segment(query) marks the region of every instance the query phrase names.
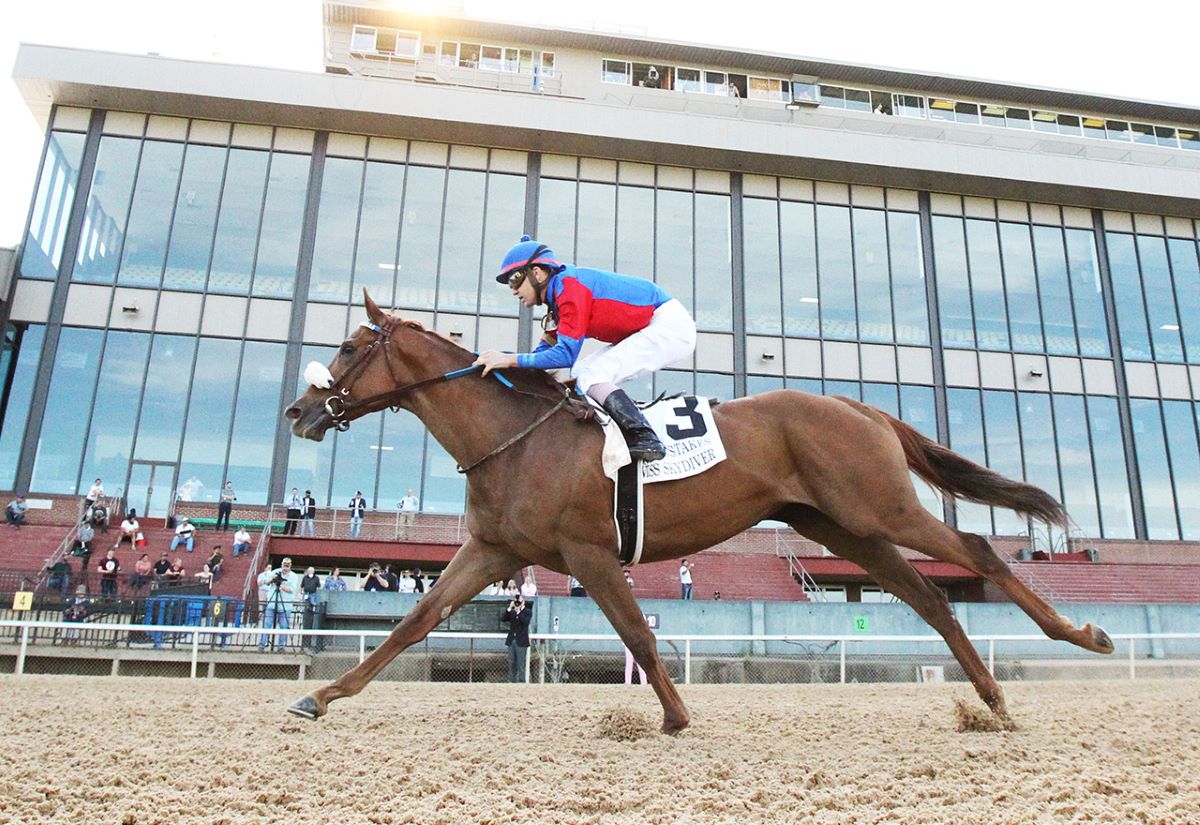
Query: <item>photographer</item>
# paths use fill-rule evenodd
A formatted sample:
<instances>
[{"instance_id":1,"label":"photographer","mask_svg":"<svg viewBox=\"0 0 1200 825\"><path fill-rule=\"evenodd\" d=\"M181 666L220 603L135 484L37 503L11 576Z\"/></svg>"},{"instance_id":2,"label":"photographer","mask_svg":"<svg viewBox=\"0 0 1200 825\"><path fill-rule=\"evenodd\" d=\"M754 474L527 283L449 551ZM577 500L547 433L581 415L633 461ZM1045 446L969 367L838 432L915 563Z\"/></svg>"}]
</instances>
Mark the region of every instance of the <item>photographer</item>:
<instances>
[{"instance_id":1,"label":"photographer","mask_svg":"<svg viewBox=\"0 0 1200 825\"><path fill-rule=\"evenodd\" d=\"M532 615L532 607L525 602L524 596L519 594L509 602L500 620L507 623L509 627L505 644L507 648L507 681L516 683L525 681L526 662L530 645L529 634L529 627Z\"/></svg>"},{"instance_id":2,"label":"photographer","mask_svg":"<svg viewBox=\"0 0 1200 825\"><path fill-rule=\"evenodd\" d=\"M266 595L261 625L263 629L289 628L294 595L298 592L297 583L291 568L292 563L290 558L284 558L279 569L265 570L257 577L260 589L265 587ZM260 652L264 652L269 642L273 650L277 646L282 653L286 643L286 637L263 633L260 637L258 648Z\"/></svg>"},{"instance_id":3,"label":"photographer","mask_svg":"<svg viewBox=\"0 0 1200 825\"><path fill-rule=\"evenodd\" d=\"M371 564L363 587L363 591L386 591L390 589L390 584L378 562Z\"/></svg>"}]
</instances>

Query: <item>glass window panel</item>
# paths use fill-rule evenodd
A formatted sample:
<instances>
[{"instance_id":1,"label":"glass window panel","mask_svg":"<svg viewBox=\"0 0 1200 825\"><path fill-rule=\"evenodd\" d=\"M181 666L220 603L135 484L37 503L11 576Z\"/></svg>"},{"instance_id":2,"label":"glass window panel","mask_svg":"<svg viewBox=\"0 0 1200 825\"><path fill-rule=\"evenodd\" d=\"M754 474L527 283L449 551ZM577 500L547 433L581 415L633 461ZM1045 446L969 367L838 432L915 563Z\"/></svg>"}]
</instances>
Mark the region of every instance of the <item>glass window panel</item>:
<instances>
[{"instance_id":1,"label":"glass window panel","mask_svg":"<svg viewBox=\"0 0 1200 825\"><path fill-rule=\"evenodd\" d=\"M1051 411L1050 396L1045 394L1023 392L1018 395L1026 481L1040 488L1061 501L1061 494L1055 448L1055 429Z\"/></svg>"},{"instance_id":2,"label":"glass window panel","mask_svg":"<svg viewBox=\"0 0 1200 825\"><path fill-rule=\"evenodd\" d=\"M555 54L552 52L542 52L542 71L545 77L553 77L555 72Z\"/></svg>"},{"instance_id":3,"label":"glass window panel","mask_svg":"<svg viewBox=\"0 0 1200 825\"><path fill-rule=\"evenodd\" d=\"M888 267L888 250L885 214L881 211L866 209L852 209L854 241L855 279L859 320L859 340L871 342L893 342L891 287Z\"/></svg>"},{"instance_id":4,"label":"glass window panel","mask_svg":"<svg viewBox=\"0 0 1200 825\"><path fill-rule=\"evenodd\" d=\"M613 60L603 60L602 73L602 78L603 82L625 85L629 85L630 81L630 70L629 63L625 61Z\"/></svg>"},{"instance_id":5,"label":"glass window panel","mask_svg":"<svg viewBox=\"0 0 1200 825\"><path fill-rule=\"evenodd\" d=\"M1003 259L1003 270L1013 350L1019 352L1044 352L1045 348L1042 336L1042 324L1039 308L1039 300L1030 235L1030 226L1023 224L1000 223L1000 242Z\"/></svg>"},{"instance_id":6,"label":"glass window panel","mask_svg":"<svg viewBox=\"0 0 1200 825\"><path fill-rule=\"evenodd\" d=\"M382 416L382 434L380 438L378 488L376 494L364 488L364 495L370 500L374 496L374 506L381 510L398 510L400 501L411 487L419 498L423 498L422 479L419 469L423 466L423 451L425 428L416 416L402 409L398 414Z\"/></svg>"},{"instance_id":7,"label":"glass window panel","mask_svg":"<svg viewBox=\"0 0 1200 825\"><path fill-rule=\"evenodd\" d=\"M900 410L898 390L899 385L863 382L862 387L862 400L866 403L878 408L895 417L900 418Z\"/></svg>"},{"instance_id":8,"label":"glass window panel","mask_svg":"<svg viewBox=\"0 0 1200 825\"><path fill-rule=\"evenodd\" d=\"M356 24L352 32L351 50L359 52L367 52L375 50L376 35L376 30L372 27L357 26Z\"/></svg>"},{"instance_id":9,"label":"glass window panel","mask_svg":"<svg viewBox=\"0 0 1200 825\"><path fill-rule=\"evenodd\" d=\"M439 241L442 220L444 191L446 174L444 169L410 165L407 176L397 276L396 305L401 307L432 310L434 306L434 279L430 277L438 261Z\"/></svg>"},{"instance_id":10,"label":"glass window panel","mask_svg":"<svg viewBox=\"0 0 1200 825\"><path fill-rule=\"evenodd\" d=\"M141 142L137 139L106 136L101 141L87 202L73 277L75 281L106 283L114 282L124 236L127 215Z\"/></svg>"},{"instance_id":11,"label":"glass window panel","mask_svg":"<svg viewBox=\"0 0 1200 825\"><path fill-rule=\"evenodd\" d=\"M578 196L579 200L575 259L580 265L605 270L613 270L615 265L616 198L616 186L608 184L580 182Z\"/></svg>"},{"instance_id":12,"label":"glass window panel","mask_svg":"<svg viewBox=\"0 0 1200 825\"><path fill-rule=\"evenodd\" d=\"M820 395L822 391L821 381L817 379L801 378L785 378L785 387L814 395Z\"/></svg>"},{"instance_id":13,"label":"glass window panel","mask_svg":"<svg viewBox=\"0 0 1200 825\"><path fill-rule=\"evenodd\" d=\"M816 209L818 240L817 247L821 310L821 336L827 339L856 340L857 330L849 209L845 207L818 205Z\"/></svg>"},{"instance_id":14,"label":"glass window panel","mask_svg":"<svg viewBox=\"0 0 1200 825\"><path fill-rule=\"evenodd\" d=\"M1006 350L1010 348L1006 314L1006 307L995 221L966 219L966 228L974 315L979 349Z\"/></svg>"},{"instance_id":15,"label":"glass window panel","mask_svg":"<svg viewBox=\"0 0 1200 825\"><path fill-rule=\"evenodd\" d=\"M953 121L955 117L955 101L941 98L929 98L929 118L933 120L949 121Z\"/></svg>"},{"instance_id":16,"label":"glass window panel","mask_svg":"<svg viewBox=\"0 0 1200 825\"><path fill-rule=\"evenodd\" d=\"M1178 129L1177 131L1181 148L1192 150L1200 150L1200 131L1193 129Z\"/></svg>"},{"instance_id":17,"label":"glass window panel","mask_svg":"<svg viewBox=\"0 0 1200 825\"><path fill-rule=\"evenodd\" d=\"M350 276L364 170L364 161L339 158L328 158L325 164L315 239L309 295L310 300L346 302L349 294Z\"/></svg>"},{"instance_id":18,"label":"glass window panel","mask_svg":"<svg viewBox=\"0 0 1200 825\"><path fill-rule=\"evenodd\" d=\"M1156 361L1183 362L1183 355L1180 334L1180 321L1175 304L1174 293L1164 239L1156 236L1138 235L1136 239L1154 357Z\"/></svg>"},{"instance_id":19,"label":"glass window panel","mask_svg":"<svg viewBox=\"0 0 1200 825\"><path fill-rule=\"evenodd\" d=\"M1148 124L1132 123L1131 128L1132 135L1135 142L1147 145L1156 145L1157 143L1153 126Z\"/></svg>"},{"instance_id":20,"label":"glass window panel","mask_svg":"<svg viewBox=\"0 0 1200 825\"><path fill-rule=\"evenodd\" d=\"M892 284L892 296L896 341L902 344L929 344L929 329L926 291L918 215L914 213L893 212L889 211L887 215L887 228Z\"/></svg>"},{"instance_id":21,"label":"glass window panel","mask_svg":"<svg viewBox=\"0 0 1200 825\"><path fill-rule=\"evenodd\" d=\"M225 463L234 411L238 377L235 367L242 359L242 341L201 337L199 342L190 403L188 407L178 476L181 484L191 480L199 481L192 500L215 502L226 479L233 481L240 503L248 503L239 479L225 475ZM273 432L264 436L269 444L273 443Z\"/></svg>"},{"instance_id":22,"label":"glass window panel","mask_svg":"<svg viewBox=\"0 0 1200 825\"><path fill-rule=\"evenodd\" d=\"M987 466L987 459L979 390L948 388L947 393L948 416L951 449L979 464ZM990 534L992 529L989 506L967 501L957 500L956 505L958 528L970 532Z\"/></svg>"},{"instance_id":23,"label":"glass window panel","mask_svg":"<svg viewBox=\"0 0 1200 825\"><path fill-rule=\"evenodd\" d=\"M1170 452L1172 474L1179 518L1182 528L1182 539L1192 541L1200 539L1200 446L1197 442L1195 405L1187 401L1164 400L1162 404L1167 441Z\"/></svg>"},{"instance_id":24,"label":"glass window panel","mask_svg":"<svg viewBox=\"0 0 1200 825\"><path fill-rule=\"evenodd\" d=\"M693 197L691 193L671 190L659 190L657 194L656 246L655 251L656 260L655 277L657 282L668 294L682 302L689 310L694 312L693 271L694 262L693 249Z\"/></svg>"},{"instance_id":25,"label":"glass window panel","mask_svg":"<svg viewBox=\"0 0 1200 825\"><path fill-rule=\"evenodd\" d=\"M653 389L651 393L655 396L662 394L669 395L682 394L694 394L695 380L693 371L687 370L661 370L654 373Z\"/></svg>"},{"instance_id":26,"label":"glass window panel","mask_svg":"<svg viewBox=\"0 0 1200 825\"><path fill-rule=\"evenodd\" d=\"M271 161L253 284L253 295L261 297L292 297L295 287L295 277L305 208L307 201L310 156L279 153L273 153Z\"/></svg>"},{"instance_id":27,"label":"glass window panel","mask_svg":"<svg viewBox=\"0 0 1200 825\"><path fill-rule=\"evenodd\" d=\"M975 339L971 304L970 285L967 271L966 250L962 221L957 218L933 216L932 220L937 288L943 343L946 347L971 348L975 346Z\"/></svg>"},{"instance_id":28,"label":"glass window panel","mask_svg":"<svg viewBox=\"0 0 1200 825\"><path fill-rule=\"evenodd\" d=\"M937 427L933 387L907 385L900 385L900 418L931 439L937 440ZM910 471L910 475L919 500L928 511L940 519L944 518L942 497L936 490Z\"/></svg>"},{"instance_id":29,"label":"glass window panel","mask_svg":"<svg viewBox=\"0 0 1200 825\"><path fill-rule=\"evenodd\" d=\"M696 387L695 393L700 397L713 398L720 400L728 400L734 398L734 380L732 375L704 372L697 372L695 377Z\"/></svg>"},{"instance_id":30,"label":"glass window panel","mask_svg":"<svg viewBox=\"0 0 1200 825\"><path fill-rule=\"evenodd\" d=\"M1088 425L1083 396L1056 395L1052 398L1056 425L1058 453L1063 483L1063 503L1071 517L1086 537L1097 537L1101 536L1101 529L1092 460L1092 454L1088 437Z\"/></svg>"},{"instance_id":31,"label":"glass window panel","mask_svg":"<svg viewBox=\"0 0 1200 825\"><path fill-rule=\"evenodd\" d=\"M1132 133L1129 127L1129 123L1124 121L1106 120L1105 125L1106 134L1109 140L1128 141L1132 140Z\"/></svg>"},{"instance_id":32,"label":"glass window panel","mask_svg":"<svg viewBox=\"0 0 1200 825\"><path fill-rule=\"evenodd\" d=\"M457 66L458 62L458 52L459 46L458 42L450 41L442 41L440 48L440 65L451 67Z\"/></svg>"},{"instance_id":33,"label":"glass window panel","mask_svg":"<svg viewBox=\"0 0 1200 825\"><path fill-rule=\"evenodd\" d=\"M617 271L627 274L636 274L643 277L651 278L654 270L654 236L655 193L653 189L628 186L618 186L618 197L616 260Z\"/></svg>"},{"instance_id":34,"label":"glass window panel","mask_svg":"<svg viewBox=\"0 0 1200 825\"><path fill-rule=\"evenodd\" d=\"M1032 126L1035 131L1054 133L1058 133L1057 117L1057 113L1046 111L1034 111L1032 118Z\"/></svg>"},{"instance_id":35,"label":"glass window panel","mask_svg":"<svg viewBox=\"0 0 1200 825\"><path fill-rule=\"evenodd\" d=\"M347 431L337 433L333 460L331 493L326 504L331 507L344 508L357 491L362 490L368 500L373 498L377 480L376 476L381 445L381 429L386 416L384 411L362 417Z\"/></svg>"},{"instance_id":36,"label":"glass window panel","mask_svg":"<svg viewBox=\"0 0 1200 825\"><path fill-rule=\"evenodd\" d=\"M79 419L80 410L91 409L103 339L103 330L63 328L59 340L29 490L44 493L76 494L82 453L86 432Z\"/></svg>"},{"instance_id":37,"label":"glass window panel","mask_svg":"<svg viewBox=\"0 0 1200 825\"><path fill-rule=\"evenodd\" d=\"M169 462L173 464L178 462L184 419L187 412L189 378L191 374L197 339L173 335L155 335L144 385L143 399L133 455L133 459Z\"/></svg>"},{"instance_id":38,"label":"glass window panel","mask_svg":"<svg viewBox=\"0 0 1200 825\"><path fill-rule=\"evenodd\" d=\"M203 290L207 279L210 257L212 252L227 151L224 147L187 145L182 175L176 200L163 284L166 289ZM254 209L256 225L257 204Z\"/></svg>"},{"instance_id":39,"label":"glass window panel","mask_svg":"<svg viewBox=\"0 0 1200 825\"><path fill-rule=\"evenodd\" d=\"M353 281L350 298L352 302L361 302L364 287L379 305L385 307L393 305L393 292L396 269L396 254L404 184L405 167L399 164L376 162L367 162L362 197L362 212L359 222Z\"/></svg>"},{"instance_id":40,"label":"glass window panel","mask_svg":"<svg viewBox=\"0 0 1200 825\"><path fill-rule=\"evenodd\" d=\"M1106 238L1121 347L1124 357L1135 360L1148 360L1152 358L1141 285L1133 236L1124 234L1108 232Z\"/></svg>"},{"instance_id":41,"label":"glass window panel","mask_svg":"<svg viewBox=\"0 0 1200 825\"><path fill-rule=\"evenodd\" d=\"M1077 354L1076 329L1073 320L1070 280L1063 242L1062 230L1057 227L1033 226L1032 230L1037 272L1037 283L1036 290L1040 295L1045 331L1046 351L1052 354ZM1016 316L1020 311L1021 305L1011 298L1012 292L1010 286L1010 303ZM1096 289L1099 281L1080 285L1085 289ZM1005 227L1017 225L1002 224L1002 239L1007 237ZM1005 251L1006 275L1008 264L1007 247ZM1014 334L1016 334L1016 323L1014 319Z\"/></svg>"},{"instance_id":42,"label":"glass window panel","mask_svg":"<svg viewBox=\"0 0 1200 825\"><path fill-rule=\"evenodd\" d=\"M1093 230L1081 229L1066 229L1065 233L1071 281L1071 289L1081 356L1106 356L1110 354L1108 332Z\"/></svg>"},{"instance_id":43,"label":"glass window panel","mask_svg":"<svg viewBox=\"0 0 1200 825\"><path fill-rule=\"evenodd\" d=\"M479 68L490 71L499 71L503 68L502 61L502 48L497 46L488 46L486 45L481 48Z\"/></svg>"},{"instance_id":44,"label":"glass window panel","mask_svg":"<svg viewBox=\"0 0 1200 825\"><path fill-rule=\"evenodd\" d=\"M237 390L236 410L233 419L226 479L234 481L240 504L269 504L269 485L274 449L274 437L284 399L281 398L285 344L248 341L244 344ZM294 438L289 443L302 441Z\"/></svg>"},{"instance_id":45,"label":"glass window panel","mask_svg":"<svg viewBox=\"0 0 1200 825\"><path fill-rule=\"evenodd\" d=\"M1079 136L1082 135L1081 125L1079 116L1068 114L1059 114L1057 119L1059 134Z\"/></svg>"},{"instance_id":46,"label":"glass window panel","mask_svg":"<svg viewBox=\"0 0 1200 825\"><path fill-rule=\"evenodd\" d=\"M461 43L459 49L459 66L463 68L474 69L479 68L480 52L481 48L479 44L465 43Z\"/></svg>"},{"instance_id":47,"label":"glass window panel","mask_svg":"<svg viewBox=\"0 0 1200 825\"><path fill-rule=\"evenodd\" d=\"M779 201L781 239L780 240L784 311L784 332L789 336L818 337L820 333L820 298L817 279L815 212L812 204L789 201ZM747 278L750 273L747 267Z\"/></svg>"},{"instance_id":48,"label":"glass window panel","mask_svg":"<svg viewBox=\"0 0 1200 825\"><path fill-rule=\"evenodd\" d=\"M920 118L925 118L925 101L923 97L914 95L909 95L893 94L893 110L895 114L905 117Z\"/></svg>"},{"instance_id":49,"label":"glass window panel","mask_svg":"<svg viewBox=\"0 0 1200 825\"><path fill-rule=\"evenodd\" d=\"M730 198L724 195L697 193L695 197L695 211L696 231L695 280L698 286L695 303L695 315L699 328L705 330L732 331L732 253L730 227Z\"/></svg>"},{"instance_id":50,"label":"glass window panel","mask_svg":"<svg viewBox=\"0 0 1200 825\"><path fill-rule=\"evenodd\" d=\"M726 76L725 72L704 71L704 91L709 94L720 95L724 96L728 94L728 88Z\"/></svg>"},{"instance_id":51,"label":"glass window panel","mask_svg":"<svg viewBox=\"0 0 1200 825\"><path fill-rule=\"evenodd\" d=\"M971 123L978 124L980 121L980 108L977 103L960 101L955 105L955 121L961 123Z\"/></svg>"},{"instance_id":52,"label":"glass window panel","mask_svg":"<svg viewBox=\"0 0 1200 825\"><path fill-rule=\"evenodd\" d=\"M1150 539L1179 539L1175 511L1175 500L1170 475L1158 400L1132 398L1130 402L1130 407L1137 464L1141 485L1148 535Z\"/></svg>"},{"instance_id":53,"label":"glass window panel","mask_svg":"<svg viewBox=\"0 0 1200 825\"><path fill-rule=\"evenodd\" d=\"M822 106L841 108L845 108L845 91L842 87L827 85L820 85L820 102Z\"/></svg>"},{"instance_id":54,"label":"glass window panel","mask_svg":"<svg viewBox=\"0 0 1200 825\"><path fill-rule=\"evenodd\" d=\"M677 68L675 74L675 84L674 88L679 91L690 92L702 92L700 76L700 70L696 69L682 68Z\"/></svg>"},{"instance_id":55,"label":"glass window panel","mask_svg":"<svg viewBox=\"0 0 1200 825\"><path fill-rule=\"evenodd\" d=\"M24 244L19 271L23 278L53 279L57 276L67 224L78 183L78 175L85 139L85 135L55 131L50 134L44 160L39 175L33 210Z\"/></svg>"},{"instance_id":56,"label":"glass window panel","mask_svg":"<svg viewBox=\"0 0 1200 825\"><path fill-rule=\"evenodd\" d=\"M125 483L137 420L138 406L151 336L145 333L110 331L105 342L100 374L102 378L98 383L85 450L81 474L86 486L96 477L111 479L113 488ZM85 418L77 423L81 427L88 423Z\"/></svg>"},{"instance_id":57,"label":"glass window panel","mask_svg":"<svg viewBox=\"0 0 1200 825\"><path fill-rule=\"evenodd\" d=\"M122 285L155 287L159 285L165 260L172 213L182 167L183 144L147 140L143 146L117 281Z\"/></svg>"},{"instance_id":58,"label":"glass window panel","mask_svg":"<svg viewBox=\"0 0 1200 825\"><path fill-rule=\"evenodd\" d=\"M1167 241L1171 266L1173 273L1182 333L1186 354L1186 360L1192 363L1200 363L1200 268L1197 261L1197 245L1195 241L1170 237Z\"/></svg>"},{"instance_id":59,"label":"glass window panel","mask_svg":"<svg viewBox=\"0 0 1200 825\"><path fill-rule=\"evenodd\" d=\"M431 435L427 440L424 492L421 505L425 512L461 514L465 509L466 485L466 476L457 472L457 463Z\"/></svg>"},{"instance_id":60,"label":"glass window panel","mask_svg":"<svg viewBox=\"0 0 1200 825\"><path fill-rule=\"evenodd\" d=\"M526 178L522 176L491 173L489 177L487 203L485 214L483 264L483 283L480 299L480 312L488 314L517 316L519 304L513 301L509 290L495 282L494 277L499 270L504 255L522 234Z\"/></svg>"},{"instance_id":61,"label":"glass window panel","mask_svg":"<svg viewBox=\"0 0 1200 825\"><path fill-rule=\"evenodd\" d=\"M987 466L1009 478L1018 480L1023 478L1023 465L1015 395L1008 391L984 390L983 395L983 406L986 425L985 432L988 459ZM1025 519L1012 511L1001 508L992 508L996 535L1016 535L1028 532L1029 526Z\"/></svg>"},{"instance_id":62,"label":"glass window panel","mask_svg":"<svg viewBox=\"0 0 1200 825\"><path fill-rule=\"evenodd\" d=\"M1096 117L1083 117L1082 122L1083 136L1098 139L1106 139L1107 137L1104 120Z\"/></svg>"},{"instance_id":63,"label":"glass window panel","mask_svg":"<svg viewBox=\"0 0 1200 825\"><path fill-rule=\"evenodd\" d=\"M285 499L289 497L291 488L295 487L302 496L305 490L311 490L318 502L327 502L334 447L339 433L328 431L323 441L317 442L293 437L288 440L289 449L287 479L284 495ZM325 347L306 345L302 349L300 363L304 365L314 360L329 365L337 351L336 347ZM277 416L280 405L278 401L279 384L276 384L274 415ZM234 476L234 456L231 450L229 475ZM282 380L282 359L279 363L279 379ZM302 376L299 380L299 387L306 386Z\"/></svg>"},{"instance_id":64,"label":"glass window panel","mask_svg":"<svg viewBox=\"0 0 1200 825\"><path fill-rule=\"evenodd\" d=\"M747 332L759 334L781 334L782 328L779 228L779 201L744 197L743 202L744 236L744 253L745 315Z\"/></svg>"},{"instance_id":65,"label":"glass window panel","mask_svg":"<svg viewBox=\"0 0 1200 825\"><path fill-rule=\"evenodd\" d=\"M575 261L577 257L575 253L575 231L577 207L577 183L573 180L541 179L538 202L538 240L550 246L563 262Z\"/></svg>"},{"instance_id":66,"label":"glass window panel","mask_svg":"<svg viewBox=\"0 0 1200 825\"><path fill-rule=\"evenodd\" d=\"M1031 129L1031 116L1028 110L1017 108L1007 107L1005 111L1005 124L1006 128Z\"/></svg>"},{"instance_id":67,"label":"glass window panel","mask_svg":"<svg viewBox=\"0 0 1200 825\"><path fill-rule=\"evenodd\" d=\"M845 93L845 104L847 109L858 111L871 111L870 93L866 90L846 88Z\"/></svg>"},{"instance_id":68,"label":"glass window panel","mask_svg":"<svg viewBox=\"0 0 1200 825\"><path fill-rule=\"evenodd\" d=\"M784 388L784 381L782 377L776 376L747 375L746 379L747 389L747 396L751 396L767 392Z\"/></svg>"},{"instance_id":69,"label":"glass window panel","mask_svg":"<svg viewBox=\"0 0 1200 825\"><path fill-rule=\"evenodd\" d=\"M267 152L244 149L231 149L221 198L208 285L208 291L244 295L249 292L257 245L269 157Z\"/></svg>"},{"instance_id":70,"label":"glass window panel","mask_svg":"<svg viewBox=\"0 0 1200 825\"><path fill-rule=\"evenodd\" d=\"M0 485L6 489L13 489L21 445L28 419L36 376L46 329L43 325L29 325L21 335L19 349L15 354L16 362L12 368L11 381L7 391L0 430Z\"/></svg>"},{"instance_id":71,"label":"glass window panel","mask_svg":"<svg viewBox=\"0 0 1200 825\"><path fill-rule=\"evenodd\" d=\"M984 104L981 108L982 122L986 125L1004 127L1006 123L1006 110L1004 106L992 104Z\"/></svg>"},{"instance_id":72,"label":"glass window panel","mask_svg":"<svg viewBox=\"0 0 1200 825\"><path fill-rule=\"evenodd\" d=\"M1116 398L1089 396L1086 400L1090 432L1099 492L1101 516L1104 538L1131 538L1135 535L1125 456Z\"/></svg>"},{"instance_id":73,"label":"glass window panel","mask_svg":"<svg viewBox=\"0 0 1200 825\"><path fill-rule=\"evenodd\" d=\"M448 174L445 213L439 271L437 307L439 311L457 311L471 313L476 311L480 286L481 256L484 216L486 173L452 169Z\"/></svg>"}]
</instances>

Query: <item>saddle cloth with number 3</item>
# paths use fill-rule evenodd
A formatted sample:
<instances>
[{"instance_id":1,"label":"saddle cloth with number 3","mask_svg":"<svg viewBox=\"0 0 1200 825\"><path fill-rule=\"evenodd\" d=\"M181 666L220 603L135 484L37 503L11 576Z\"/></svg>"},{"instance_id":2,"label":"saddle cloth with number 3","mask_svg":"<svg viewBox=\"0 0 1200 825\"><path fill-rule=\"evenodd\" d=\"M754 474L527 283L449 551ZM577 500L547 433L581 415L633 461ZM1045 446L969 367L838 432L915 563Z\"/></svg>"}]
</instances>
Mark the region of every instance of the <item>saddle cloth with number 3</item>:
<instances>
[{"instance_id":1,"label":"saddle cloth with number 3","mask_svg":"<svg viewBox=\"0 0 1200 825\"><path fill-rule=\"evenodd\" d=\"M665 446L666 456L661 461L641 464L641 476L644 484L685 478L703 472L726 458L725 450L719 435L708 399L691 396L676 396L662 399L643 409L644 415ZM615 481L619 469L629 464L631 460L624 439L615 423L609 420L605 427L606 440L602 459L605 474Z\"/></svg>"}]
</instances>

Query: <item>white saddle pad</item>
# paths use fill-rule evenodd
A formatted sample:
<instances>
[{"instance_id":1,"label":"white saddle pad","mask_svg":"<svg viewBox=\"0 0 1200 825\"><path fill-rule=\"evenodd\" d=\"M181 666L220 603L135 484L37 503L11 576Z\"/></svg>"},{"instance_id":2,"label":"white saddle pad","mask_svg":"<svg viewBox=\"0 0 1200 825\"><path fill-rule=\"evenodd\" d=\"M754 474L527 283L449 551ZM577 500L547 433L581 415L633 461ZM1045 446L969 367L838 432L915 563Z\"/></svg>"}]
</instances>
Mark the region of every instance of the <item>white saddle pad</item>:
<instances>
[{"instance_id":1,"label":"white saddle pad","mask_svg":"<svg viewBox=\"0 0 1200 825\"><path fill-rule=\"evenodd\" d=\"M643 483L649 483L686 478L704 472L727 457L707 399L689 396L661 400L642 411L666 448L666 458L656 462L642 462L641 469ZM605 474L615 481L618 470L632 461L625 440L615 422L609 419L605 425L605 443L602 457Z\"/></svg>"}]
</instances>

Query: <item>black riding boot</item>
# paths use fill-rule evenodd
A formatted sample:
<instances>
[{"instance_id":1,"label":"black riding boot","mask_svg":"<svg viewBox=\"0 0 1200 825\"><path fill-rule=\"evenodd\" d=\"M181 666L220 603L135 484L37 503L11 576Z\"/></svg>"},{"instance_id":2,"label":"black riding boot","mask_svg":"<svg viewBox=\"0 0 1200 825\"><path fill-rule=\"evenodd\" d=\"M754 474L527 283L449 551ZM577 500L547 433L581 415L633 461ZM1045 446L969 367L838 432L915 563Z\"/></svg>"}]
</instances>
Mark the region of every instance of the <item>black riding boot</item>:
<instances>
[{"instance_id":1,"label":"black riding boot","mask_svg":"<svg viewBox=\"0 0 1200 825\"><path fill-rule=\"evenodd\" d=\"M641 411L623 390L618 389L612 392L603 403L604 408L616 422L625 438L632 458L636 460L655 461L662 459L665 455L664 446L647 422Z\"/></svg>"}]
</instances>

